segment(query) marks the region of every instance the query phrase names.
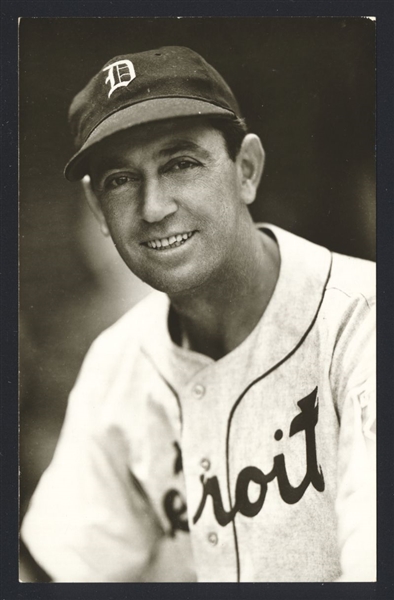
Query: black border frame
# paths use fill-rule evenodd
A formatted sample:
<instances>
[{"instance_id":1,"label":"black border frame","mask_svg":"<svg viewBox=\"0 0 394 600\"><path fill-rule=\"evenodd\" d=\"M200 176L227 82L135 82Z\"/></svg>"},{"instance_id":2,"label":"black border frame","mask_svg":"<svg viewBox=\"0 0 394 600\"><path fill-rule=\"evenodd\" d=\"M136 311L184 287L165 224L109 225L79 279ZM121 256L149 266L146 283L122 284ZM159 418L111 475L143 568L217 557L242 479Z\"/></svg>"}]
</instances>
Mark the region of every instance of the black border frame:
<instances>
[{"instance_id":1,"label":"black border frame","mask_svg":"<svg viewBox=\"0 0 394 600\"><path fill-rule=\"evenodd\" d=\"M394 61L394 5L392 0L361 1L321 0L235 0L227 1L197 0L150 0L100 0L63 0L50 2L42 0L1 0L1 77L2 135L0 239L2 280L0 324L1 338L1 418L2 458L1 569L1 600L42 600L49 598L84 600L88 598L111 600L134 598L157 598L177 596L183 598L244 598L293 599L381 599L394 597L394 543L393 520L394 477L393 376L394 336L393 297L394 249L394 190L393 179L394 98L393 89ZM18 18L23 17L147 17L196 16L250 16L323 16L376 16L377 46L377 198L378 332L378 583L306 584L280 583L232 584L106 584L85 584L19 583L18 575L18 201Z\"/></svg>"}]
</instances>

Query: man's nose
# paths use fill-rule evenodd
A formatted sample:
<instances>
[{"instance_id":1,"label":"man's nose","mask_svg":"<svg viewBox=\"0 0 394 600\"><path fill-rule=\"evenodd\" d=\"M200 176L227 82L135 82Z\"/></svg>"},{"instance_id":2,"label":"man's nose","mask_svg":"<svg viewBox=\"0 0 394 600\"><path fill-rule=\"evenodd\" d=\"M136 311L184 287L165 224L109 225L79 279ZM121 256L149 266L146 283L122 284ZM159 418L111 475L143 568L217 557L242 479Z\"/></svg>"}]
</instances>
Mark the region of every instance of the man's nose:
<instances>
[{"instance_id":1,"label":"man's nose","mask_svg":"<svg viewBox=\"0 0 394 600\"><path fill-rule=\"evenodd\" d=\"M141 203L141 210L142 218L147 222L152 223L160 221L171 214L173 214L179 208L175 200L167 186L161 184L155 177L144 182Z\"/></svg>"}]
</instances>

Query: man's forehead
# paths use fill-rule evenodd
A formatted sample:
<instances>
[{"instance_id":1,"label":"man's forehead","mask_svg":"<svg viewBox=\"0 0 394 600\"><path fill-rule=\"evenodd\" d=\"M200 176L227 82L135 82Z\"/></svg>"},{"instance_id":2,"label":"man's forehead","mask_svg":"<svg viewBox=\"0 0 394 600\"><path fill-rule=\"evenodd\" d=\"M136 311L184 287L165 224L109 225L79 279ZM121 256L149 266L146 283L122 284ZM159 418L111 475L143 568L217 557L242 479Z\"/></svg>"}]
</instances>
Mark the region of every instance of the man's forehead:
<instances>
[{"instance_id":1,"label":"man's forehead","mask_svg":"<svg viewBox=\"0 0 394 600\"><path fill-rule=\"evenodd\" d=\"M133 154L137 155L144 151L146 151L155 156L165 156L178 151L187 150L198 152L208 155L218 149L222 136L206 119L174 119L170 121L155 123L150 123L119 132L100 143L92 153L91 158L95 161L126 154Z\"/></svg>"}]
</instances>

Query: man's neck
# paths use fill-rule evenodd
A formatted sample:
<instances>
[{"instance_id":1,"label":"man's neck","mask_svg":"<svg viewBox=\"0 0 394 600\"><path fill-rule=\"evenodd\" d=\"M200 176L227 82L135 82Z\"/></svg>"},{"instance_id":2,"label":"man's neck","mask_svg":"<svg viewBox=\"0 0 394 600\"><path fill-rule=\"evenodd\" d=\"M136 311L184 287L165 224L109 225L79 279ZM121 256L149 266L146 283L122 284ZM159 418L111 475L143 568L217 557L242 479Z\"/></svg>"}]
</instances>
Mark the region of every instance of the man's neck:
<instances>
[{"instance_id":1,"label":"man's neck","mask_svg":"<svg viewBox=\"0 0 394 600\"><path fill-rule=\"evenodd\" d=\"M275 241L266 234L253 230L252 236L248 241L248 249L243 254L242 264L238 264L234 270L200 290L195 290L188 295L171 299L172 309L172 318L171 335L176 343L217 360L223 357L242 343L255 327L265 311L273 293L279 275L280 261L279 250Z\"/></svg>"}]
</instances>

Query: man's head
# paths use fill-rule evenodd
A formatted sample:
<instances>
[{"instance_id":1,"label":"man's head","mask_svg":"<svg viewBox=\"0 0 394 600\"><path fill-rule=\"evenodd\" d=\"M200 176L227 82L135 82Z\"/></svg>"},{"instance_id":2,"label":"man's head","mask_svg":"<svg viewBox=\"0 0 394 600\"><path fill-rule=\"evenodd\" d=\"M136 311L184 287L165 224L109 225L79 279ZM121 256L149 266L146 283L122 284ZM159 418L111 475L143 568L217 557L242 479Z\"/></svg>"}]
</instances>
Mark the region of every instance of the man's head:
<instances>
[{"instance_id":1,"label":"man's head","mask_svg":"<svg viewBox=\"0 0 394 600\"><path fill-rule=\"evenodd\" d=\"M81 107L90 95L89 108L85 106L85 112L95 113L93 88L99 84L90 82L91 92L83 91L74 103L74 117L79 110L79 149L66 168L66 175L70 180L85 176L84 185L89 203L104 232L111 235L120 254L131 270L150 285L171 295L181 294L225 276L242 263L242 254L246 251L251 222L247 207L254 199L263 168L264 154L258 137L247 133L231 91L218 74L197 55L186 49L169 48L150 52L156 57L167 56L167 76L171 77L170 56L175 61L171 75L175 82L167 81L168 91L175 93L174 87L181 85L182 74L188 73L185 63L203 63L203 75L191 69L189 75L195 88L193 97L157 97L124 106L97 123L86 138L88 118ZM137 78L138 69L128 57L127 77L109 78L111 87L105 91L109 99L130 86L126 99L128 104L133 83ZM196 98L198 79L205 82L205 99ZM216 103L219 97L227 99L220 106L211 102L213 97ZM181 54L181 66L176 62ZM121 63L118 56L114 63ZM136 76L131 78L132 68Z\"/></svg>"}]
</instances>

